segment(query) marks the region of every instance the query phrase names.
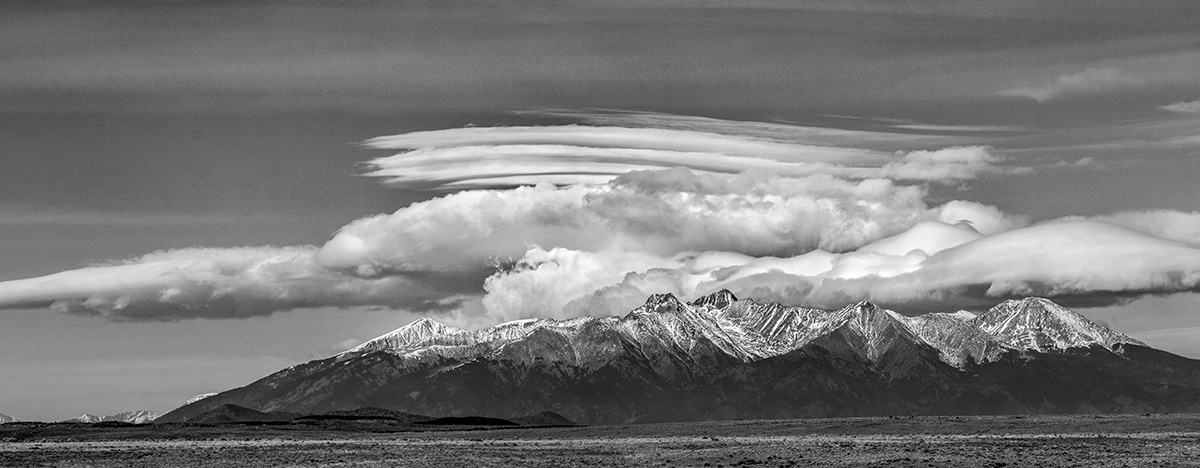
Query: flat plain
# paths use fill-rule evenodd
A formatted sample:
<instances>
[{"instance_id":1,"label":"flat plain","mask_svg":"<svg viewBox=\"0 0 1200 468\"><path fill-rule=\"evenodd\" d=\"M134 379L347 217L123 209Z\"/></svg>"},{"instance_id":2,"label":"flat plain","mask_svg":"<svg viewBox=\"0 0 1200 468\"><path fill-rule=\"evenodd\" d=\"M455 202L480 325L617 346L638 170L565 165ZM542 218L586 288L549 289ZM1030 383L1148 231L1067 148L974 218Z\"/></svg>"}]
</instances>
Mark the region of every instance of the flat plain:
<instances>
[{"instance_id":1,"label":"flat plain","mask_svg":"<svg viewBox=\"0 0 1200 468\"><path fill-rule=\"evenodd\" d=\"M540 427L421 427L363 423L329 424L110 425L23 423L0 425L0 467L206 467L229 466L264 467L328 466L345 467L500 467L533 466L740 467L836 466L843 467L893 466L898 467L1115 467L1200 466L1200 415L1141 415L1025 416L943 416L734 421L607 426Z\"/></svg>"}]
</instances>

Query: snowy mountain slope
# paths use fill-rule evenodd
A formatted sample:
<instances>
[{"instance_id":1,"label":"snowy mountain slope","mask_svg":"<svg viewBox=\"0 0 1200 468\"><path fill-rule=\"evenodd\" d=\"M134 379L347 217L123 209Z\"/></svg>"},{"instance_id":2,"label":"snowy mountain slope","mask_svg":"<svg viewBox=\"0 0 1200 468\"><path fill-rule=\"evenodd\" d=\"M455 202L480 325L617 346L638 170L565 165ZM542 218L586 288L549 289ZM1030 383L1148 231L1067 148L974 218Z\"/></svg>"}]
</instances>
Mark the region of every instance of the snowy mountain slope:
<instances>
[{"instance_id":1,"label":"snowy mountain slope","mask_svg":"<svg viewBox=\"0 0 1200 468\"><path fill-rule=\"evenodd\" d=\"M1111 350L1121 343L1145 345L1134 339L1094 323L1045 299L1035 298L1005 302L977 317L965 311L951 314L937 313L909 317L863 302L832 311L739 300L728 290L721 290L686 304L669 294L652 295L645 304L622 317L584 317L561 321L548 319L524 319L473 331L443 325L426 317L339 354L344 357L379 351L392 353L415 365L445 358L470 359L503 357L528 362L540 359L588 367L608 362L624 350L623 342L631 345L653 360L661 371L699 356L719 354L745 362L789 353L845 325L856 336L868 361L881 354L889 326L897 334L935 348L945 363L961 368L969 363L991 362L1008 350L1056 351L1099 345Z\"/></svg>"},{"instance_id":2,"label":"snowy mountain slope","mask_svg":"<svg viewBox=\"0 0 1200 468\"><path fill-rule=\"evenodd\" d=\"M15 422L19 422L19 420L13 417L0 413L0 424L7 423Z\"/></svg>"},{"instance_id":3,"label":"snowy mountain slope","mask_svg":"<svg viewBox=\"0 0 1200 468\"><path fill-rule=\"evenodd\" d=\"M1005 301L972 320L972 323L1004 344L1013 348L1043 352L1065 350L1071 348L1085 348L1096 345L1111 350L1116 350L1119 344L1147 345L1135 339L1097 324L1078 314L1043 298L1026 298L1021 300Z\"/></svg>"},{"instance_id":4,"label":"snowy mountain slope","mask_svg":"<svg viewBox=\"0 0 1200 468\"><path fill-rule=\"evenodd\" d=\"M954 313L932 313L914 317L900 317L909 327L926 342L938 349L944 361L956 367L963 367L971 363L982 363L996 360L1006 351L1012 348L1002 343L994 336L973 324L974 315L964 311Z\"/></svg>"},{"instance_id":5,"label":"snowy mountain slope","mask_svg":"<svg viewBox=\"0 0 1200 468\"><path fill-rule=\"evenodd\" d=\"M217 394L215 391L211 393L206 393L197 395L189 399L185 404L191 404L209 397L213 396Z\"/></svg>"},{"instance_id":6,"label":"snowy mountain slope","mask_svg":"<svg viewBox=\"0 0 1200 468\"><path fill-rule=\"evenodd\" d=\"M652 296L641 306L622 316L518 320L478 330L465 330L422 319L336 356L291 367L249 384L182 407L161 418L161 422L180 421L228 403L261 410L317 413L371 406L417 414L510 417L550 410L582 423L616 423L758 417L819 417L883 414L978 414L983 413L1200 411L1200 362L1160 352L1040 298L1006 302L977 317L965 312L908 317L863 301L832 311L740 300L728 291L718 291L685 304L669 294Z\"/></svg>"}]
</instances>

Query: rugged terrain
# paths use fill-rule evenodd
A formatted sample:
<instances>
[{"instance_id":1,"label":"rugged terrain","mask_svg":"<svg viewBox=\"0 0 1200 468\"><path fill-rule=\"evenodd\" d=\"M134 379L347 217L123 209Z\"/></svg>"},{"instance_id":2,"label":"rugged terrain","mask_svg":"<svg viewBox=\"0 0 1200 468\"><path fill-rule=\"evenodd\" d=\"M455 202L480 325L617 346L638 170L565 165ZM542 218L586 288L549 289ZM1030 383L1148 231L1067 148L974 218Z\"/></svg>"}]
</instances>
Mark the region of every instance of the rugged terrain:
<instances>
[{"instance_id":1,"label":"rugged terrain","mask_svg":"<svg viewBox=\"0 0 1200 468\"><path fill-rule=\"evenodd\" d=\"M686 304L671 295L653 295L644 305L621 317L585 317L568 320L519 320L480 330L461 330L424 318L338 355L287 368L251 384L190 403L160 418L162 422L182 421L227 403L265 411L319 413L370 406L417 414L509 418L549 410L586 425L681 421L897 415L934 415L1185 412L1200 411L1200 362L1156 350L1041 297L1007 301L978 316L965 312L905 316L863 301L835 311L741 301L724 289Z\"/></svg>"}]
</instances>

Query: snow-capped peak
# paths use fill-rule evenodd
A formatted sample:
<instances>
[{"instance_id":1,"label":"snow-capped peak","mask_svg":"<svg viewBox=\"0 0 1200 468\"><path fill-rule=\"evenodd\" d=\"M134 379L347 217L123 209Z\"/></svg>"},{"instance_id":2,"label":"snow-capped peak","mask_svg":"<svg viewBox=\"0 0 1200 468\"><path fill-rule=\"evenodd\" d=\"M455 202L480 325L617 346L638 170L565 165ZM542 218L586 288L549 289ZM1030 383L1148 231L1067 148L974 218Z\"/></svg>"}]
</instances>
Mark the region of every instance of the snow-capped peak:
<instances>
[{"instance_id":1,"label":"snow-capped peak","mask_svg":"<svg viewBox=\"0 0 1200 468\"><path fill-rule=\"evenodd\" d=\"M965 310L961 310L951 313L939 313L947 317L956 319L960 320L969 321L975 319L978 315Z\"/></svg>"},{"instance_id":2,"label":"snow-capped peak","mask_svg":"<svg viewBox=\"0 0 1200 468\"><path fill-rule=\"evenodd\" d=\"M78 422L87 423L108 422L112 421L119 422L125 422L137 424L143 424L151 422L164 414L163 412L148 410L138 410L120 413L114 415L102 416L86 413L78 417L64 421L65 422Z\"/></svg>"},{"instance_id":3,"label":"snow-capped peak","mask_svg":"<svg viewBox=\"0 0 1200 468\"><path fill-rule=\"evenodd\" d=\"M421 318L391 332L366 342L348 351L343 354L355 354L381 350L396 349L417 346L428 341L432 338L463 330L442 324L430 318Z\"/></svg>"},{"instance_id":4,"label":"snow-capped peak","mask_svg":"<svg viewBox=\"0 0 1200 468\"><path fill-rule=\"evenodd\" d=\"M206 393L197 395L189 399L185 404L191 404L196 402L213 396L218 394L215 392L210 393Z\"/></svg>"},{"instance_id":5,"label":"snow-capped peak","mask_svg":"<svg viewBox=\"0 0 1200 468\"><path fill-rule=\"evenodd\" d=\"M100 421L115 421L126 422L136 424L144 424L149 423L160 417L165 413L159 411L147 410L135 410L102 417Z\"/></svg>"},{"instance_id":6,"label":"snow-capped peak","mask_svg":"<svg viewBox=\"0 0 1200 468\"><path fill-rule=\"evenodd\" d=\"M654 294L649 297L644 305L632 311L627 315L634 316L646 313L675 313L683 311L685 306L677 297L670 293Z\"/></svg>"},{"instance_id":7,"label":"snow-capped peak","mask_svg":"<svg viewBox=\"0 0 1200 468\"><path fill-rule=\"evenodd\" d=\"M21 421L13 417L0 413L0 424L7 423L18 422Z\"/></svg>"},{"instance_id":8,"label":"snow-capped peak","mask_svg":"<svg viewBox=\"0 0 1200 468\"><path fill-rule=\"evenodd\" d=\"M95 415L86 413L76 418L67 420L66 422L72 422L93 423L102 421L102 417Z\"/></svg>"},{"instance_id":9,"label":"snow-capped peak","mask_svg":"<svg viewBox=\"0 0 1200 468\"><path fill-rule=\"evenodd\" d=\"M867 301L861 301L830 313L828 320L817 321L811 325L813 343L828 337L838 336L851 343L856 352L868 360L874 362L900 341L920 342L920 338L913 333L902 320L903 316Z\"/></svg>"},{"instance_id":10,"label":"snow-capped peak","mask_svg":"<svg viewBox=\"0 0 1200 468\"><path fill-rule=\"evenodd\" d=\"M701 297L691 302L691 306L702 306L717 309L722 309L728 307L728 305L738 300L736 296L727 289L723 289Z\"/></svg>"},{"instance_id":11,"label":"snow-capped peak","mask_svg":"<svg viewBox=\"0 0 1200 468\"><path fill-rule=\"evenodd\" d=\"M1051 352L1097 344L1114 351L1119 343L1142 344L1138 341L1095 324L1045 299L1033 298L1017 301L1008 301L979 316L963 311L907 317L864 300L833 311L757 303L752 300L740 300L724 289L684 304L671 294L652 294L644 304L622 317L582 317L562 321L551 319L522 319L471 331L447 326L430 319L421 319L338 355L339 359L377 351L388 352L412 363L435 363L445 358L464 360L495 358L564 362L584 366L602 365L629 349L638 349L661 372L678 372L680 363L702 360L719 354L746 362L784 354L811 344L846 347L870 361L898 355L890 351L904 348L904 354L932 348L943 362L960 368L997 359L1012 349Z\"/></svg>"},{"instance_id":12,"label":"snow-capped peak","mask_svg":"<svg viewBox=\"0 0 1200 468\"><path fill-rule=\"evenodd\" d=\"M974 319L973 323L1008 346L1041 352L1098 345L1113 351L1118 344L1126 343L1146 346L1142 342L1097 324L1080 315L1044 298L1031 297L1026 299L1005 301Z\"/></svg>"}]
</instances>

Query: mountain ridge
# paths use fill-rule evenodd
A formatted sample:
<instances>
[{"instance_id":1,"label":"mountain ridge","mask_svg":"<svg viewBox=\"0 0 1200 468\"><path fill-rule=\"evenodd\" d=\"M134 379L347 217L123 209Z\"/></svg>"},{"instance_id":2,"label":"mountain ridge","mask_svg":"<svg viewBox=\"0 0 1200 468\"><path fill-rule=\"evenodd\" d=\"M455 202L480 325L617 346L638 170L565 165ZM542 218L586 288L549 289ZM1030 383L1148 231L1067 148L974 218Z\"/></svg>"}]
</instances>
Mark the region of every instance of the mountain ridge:
<instances>
[{"instance_id":1,"label":"mountain ridge","mask_svg":"<svg viewBox=\"0 0 1200 468\"><path fill-rule=\"evenodd\" d=\"M69 419L63 422L79 422L86 423L109 422L124 422L136 424L144 424L152 422L166 413L165 412L149 410L136 410L105 416L98 416L93 414L87 413L75 418Z\"/></svg>"},{"instance_id":2,"label":"mountain ridge","mask_svg":"<svg viewBox=\"0 0 1200 468\"><path fill-rule=\"evenodd\" d=\"M721 290L686 303L669 294L649 296L645 304L621 316L518 320L476 330L449 327L426 317L347 351L285 369L246 386L186 405L164 416L163 421L179 420L229 402L262 411L312 413L372 406L409 413L508 418L550 410L585 424L711 419L926 414L984 414L1062 412L1128 412L1200 410L1200 362L1152 349L1135 339L1106 328L1040 297L1004 302L979 315L960 312L909 317L864 301L829 310L756 303Z\"/></svg>"}]
</instances>

